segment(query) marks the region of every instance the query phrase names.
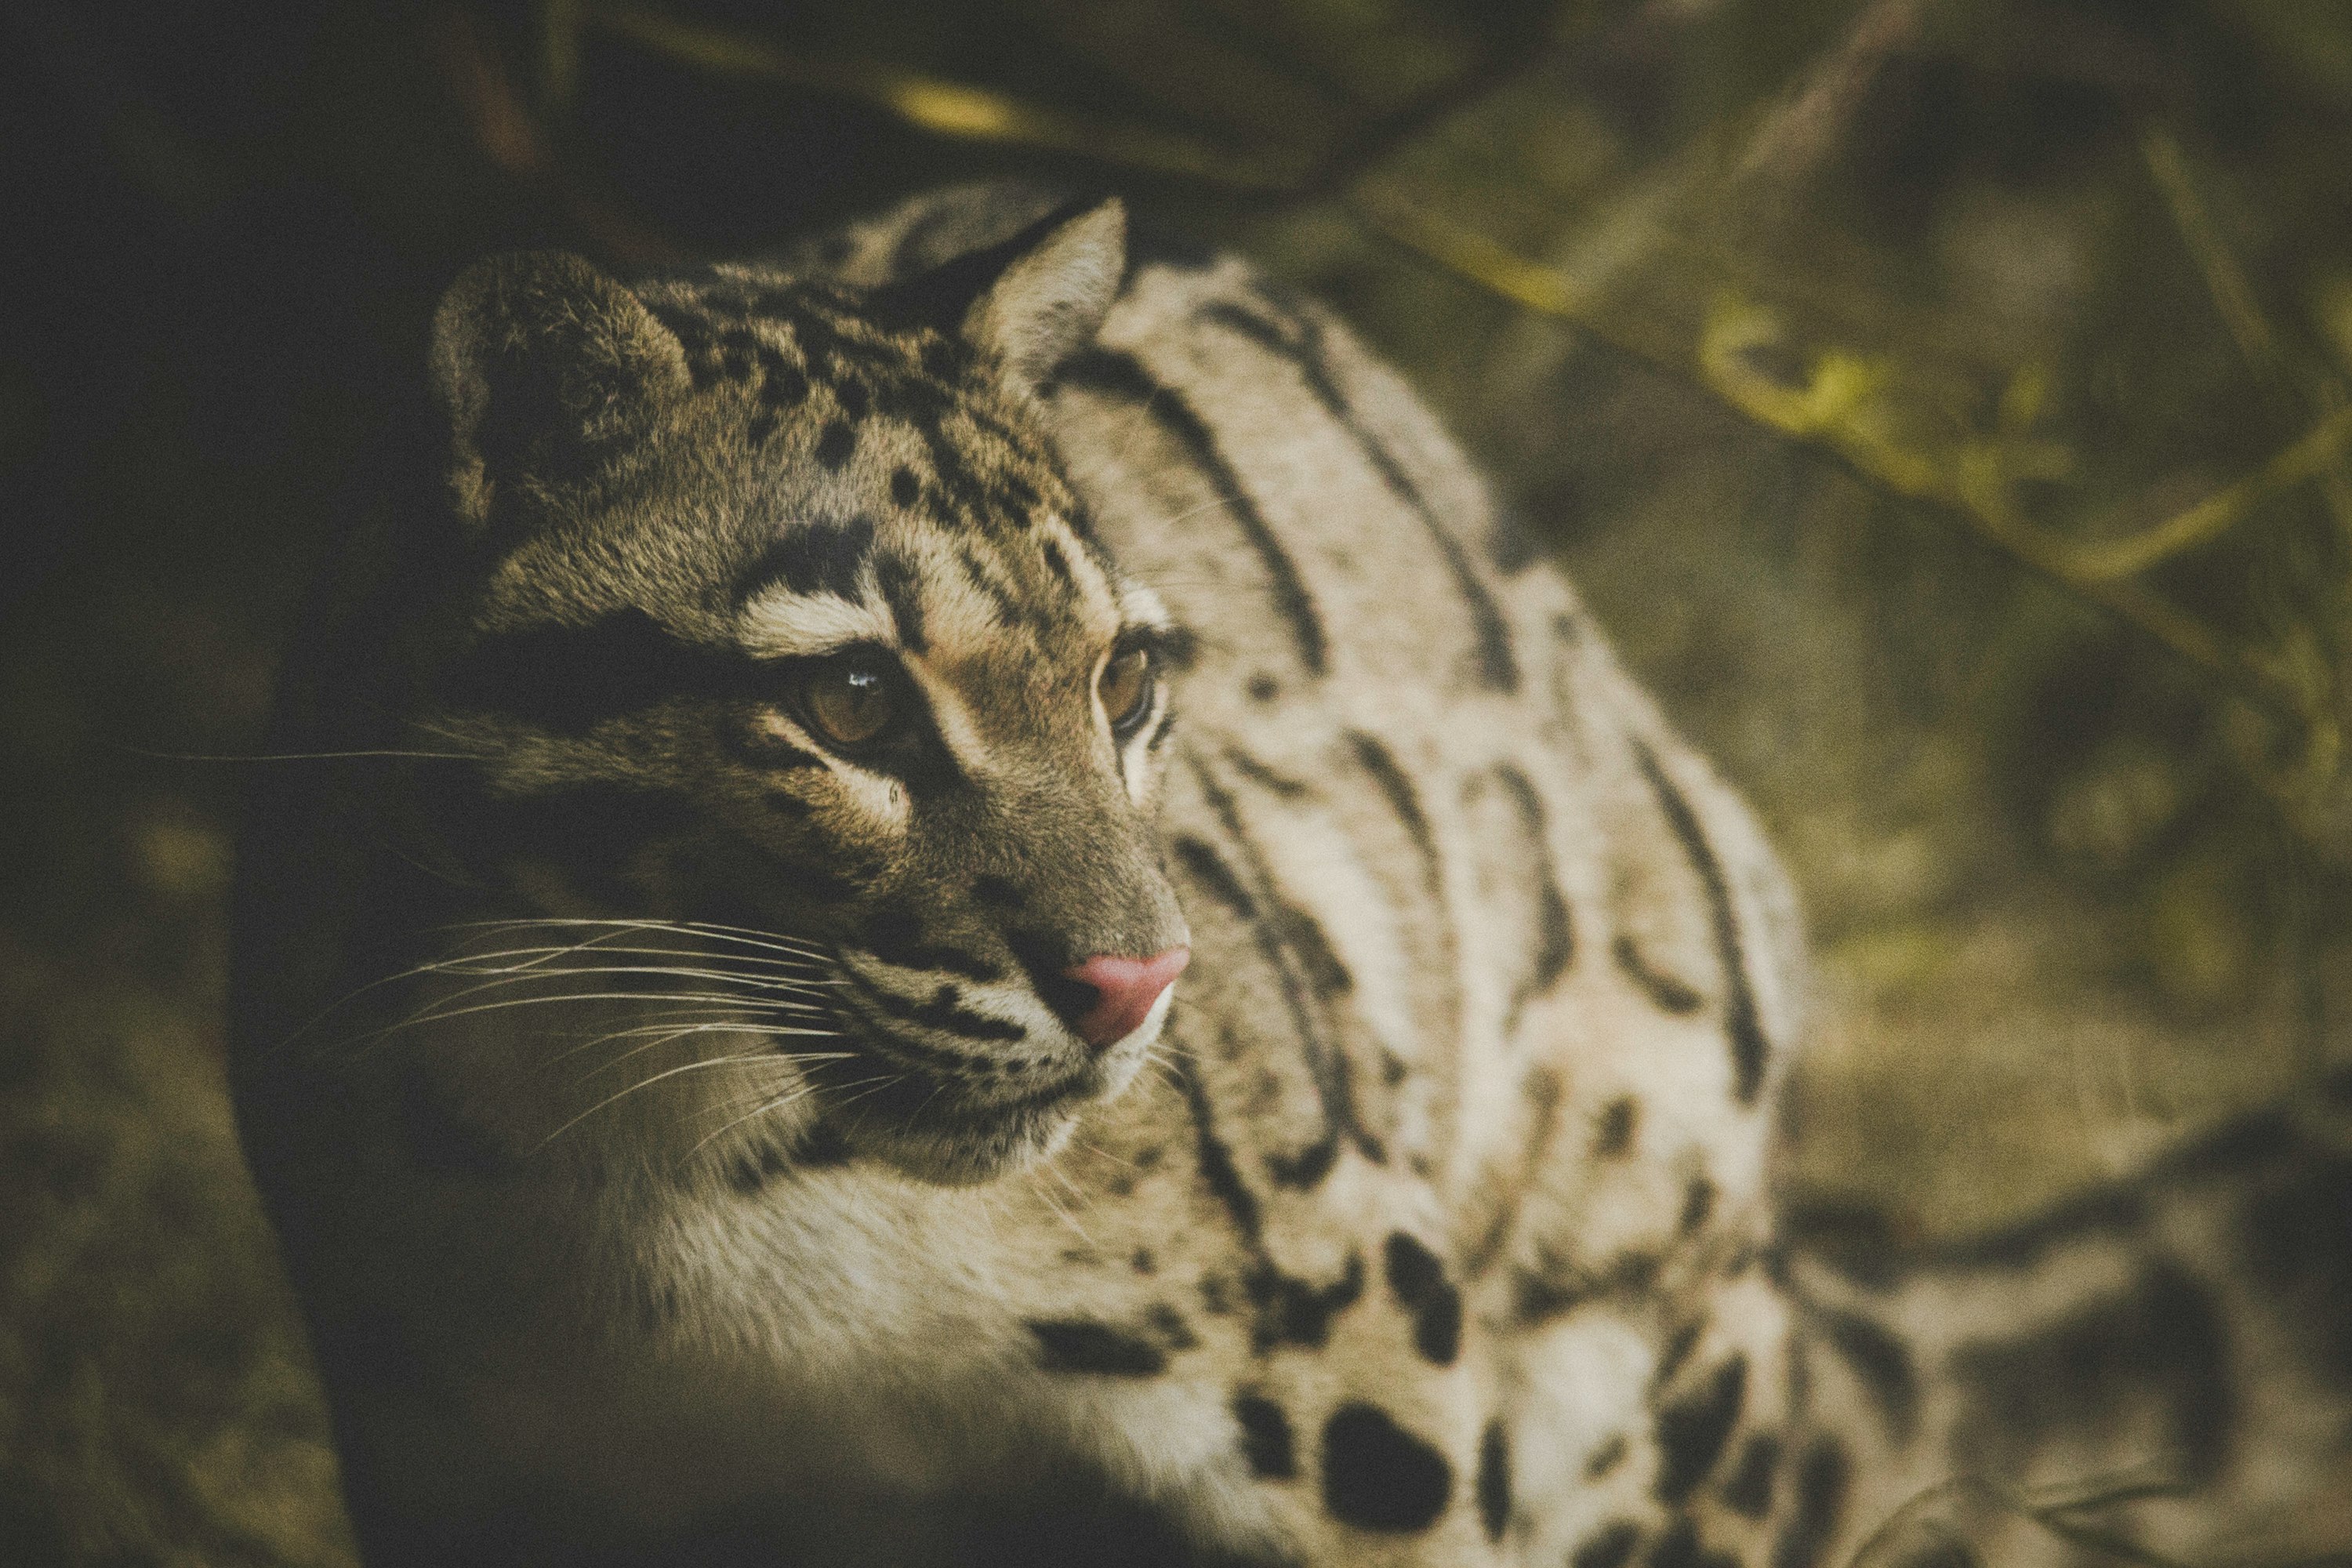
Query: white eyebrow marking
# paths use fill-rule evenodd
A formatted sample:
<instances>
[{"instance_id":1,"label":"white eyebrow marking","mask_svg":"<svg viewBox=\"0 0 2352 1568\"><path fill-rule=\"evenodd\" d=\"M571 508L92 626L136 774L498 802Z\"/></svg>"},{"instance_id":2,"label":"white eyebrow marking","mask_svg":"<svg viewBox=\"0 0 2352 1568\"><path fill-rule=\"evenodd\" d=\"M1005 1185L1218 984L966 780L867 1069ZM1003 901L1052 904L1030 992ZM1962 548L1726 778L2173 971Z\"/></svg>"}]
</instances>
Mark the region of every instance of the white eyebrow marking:
<instances>
[{"instance_id":1,"label":"white eyebrow marking","mask_svg":"<svg viewBox=\"0 0 2352 1568\"><path fill-rule=\"evenodd\" d=\"M1124 618L1130 626L1140 625L1165 631L1172 629L1175 621L1164 603L1155 592L1146 586L1131 585L1119 595L1119 608Z\"/></svg>"},{"instance_id":2,"label":"white eyebrow marking","mask_svg":"<svg viewBox=\"0 0 2352 1568\"><path fill-rule=\"evenodd\" d=\"M858 641L895 646L895 625L887 609L864 600L846 600L828 593L800 595L778 588L755 598L743 611L744 647L756 657L791 657L821 654ZM860 590L866 589L871 572L861 576Z\"/></svg>"}]
</instances>

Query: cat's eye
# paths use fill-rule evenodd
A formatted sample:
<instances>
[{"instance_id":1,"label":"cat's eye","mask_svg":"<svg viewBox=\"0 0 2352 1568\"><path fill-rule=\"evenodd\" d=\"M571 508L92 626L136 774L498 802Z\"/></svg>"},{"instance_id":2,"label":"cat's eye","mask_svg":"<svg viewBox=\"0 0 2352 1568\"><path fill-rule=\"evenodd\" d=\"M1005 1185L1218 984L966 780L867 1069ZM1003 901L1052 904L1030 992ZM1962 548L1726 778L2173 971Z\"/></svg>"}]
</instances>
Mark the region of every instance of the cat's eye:
<instances>
[{"instance_id":1,"label":"cat's eye","mask_svg":"<svg viewBox=\"0 0 2352 1568\"><path fill-rule=\"evenodd\" d=\"M1115 734L1123 739L1133 732L1148 715L1151 708L1155 682L1150 656L1145 648L1131 648L1115 654L1106 664L1097 680L1098 696Z\"/></svg>"},{"instance_id":2,"label":"cat's eye","mask_svg":"<svg viewBox=\"0 0 2352 1568\"><path fill-rule=\"evenodd\" d=\"M819 737L839 747L854 748L881 738L899 719L904 704L894 672L880 659L869 657L853 657L825 661L804 678L801 689L801 705L808 721Z\"/></svg>"}]
</instances>

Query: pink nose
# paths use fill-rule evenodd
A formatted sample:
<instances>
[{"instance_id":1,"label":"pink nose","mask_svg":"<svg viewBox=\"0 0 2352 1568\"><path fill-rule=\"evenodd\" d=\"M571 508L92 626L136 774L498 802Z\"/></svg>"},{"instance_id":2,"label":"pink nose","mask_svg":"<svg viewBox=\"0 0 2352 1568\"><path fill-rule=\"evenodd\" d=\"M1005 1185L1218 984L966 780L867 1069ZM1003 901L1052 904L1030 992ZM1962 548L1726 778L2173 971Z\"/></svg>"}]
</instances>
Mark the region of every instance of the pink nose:
<instances>
[{"instance_id":1,"label":"pink nose","mask_svg":"<svg viewBox=\"0 0 2352 1568\"><path fill-rule=\"evenodd\" d=\"M1071 1022L1075 1032L1090 1047L1102 1049L1130 1034L1141 1025L1161 994L1189 963L1190 948L1177 945L1147 958L1097 954L1065 972L1066 977L1094 989L1096 1001Z\"/></svg>"}]
</instances>

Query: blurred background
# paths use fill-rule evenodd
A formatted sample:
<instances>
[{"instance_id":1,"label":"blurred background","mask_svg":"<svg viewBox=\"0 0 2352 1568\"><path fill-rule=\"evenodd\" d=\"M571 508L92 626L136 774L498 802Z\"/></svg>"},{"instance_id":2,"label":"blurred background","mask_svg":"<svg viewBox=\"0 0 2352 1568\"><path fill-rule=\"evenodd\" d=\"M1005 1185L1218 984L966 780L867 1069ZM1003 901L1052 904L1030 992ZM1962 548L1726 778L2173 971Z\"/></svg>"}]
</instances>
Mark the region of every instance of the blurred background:
<instances>
[{"instance_id":1,"label":"blurred background","mask_svg":"<svg viewBox=\"0 0 2352 1568\"><path fill-rule=\"evenodd\" d=\"M414 383L435 295L476 254L518 245L563 245L618 265L740 251L939 180L1013 172L1118 187L1151 217L1239 247L1341 308L1437 405L1682 723L1760 807L1807 895L1821 959L1820 1027L1797 1085L1786 1177L1811 1224L1931 1237L1992 1224L2123 1169L2168 1141L2352 1054L2352 9L2337 0L682 0L246 5L0 0L0 1563L349 1563L320 1403L269 1239L240 1166L221 1081L219 1021L234 797L264 718L276 647L317 550L328 497L387 388Z\"/></svg>"}]
</instances>

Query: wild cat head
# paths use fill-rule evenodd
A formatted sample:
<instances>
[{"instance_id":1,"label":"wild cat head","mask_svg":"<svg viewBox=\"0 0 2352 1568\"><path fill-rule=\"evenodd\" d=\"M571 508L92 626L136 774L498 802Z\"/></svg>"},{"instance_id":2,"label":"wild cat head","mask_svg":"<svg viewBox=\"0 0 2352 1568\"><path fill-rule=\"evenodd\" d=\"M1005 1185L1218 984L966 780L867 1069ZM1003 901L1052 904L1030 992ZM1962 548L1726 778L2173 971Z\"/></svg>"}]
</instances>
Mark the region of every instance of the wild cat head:
<instances>
[{"instance_id":1,"label":"wild cat head","mask_svg":"<svg viewBox=\"0 0 2352 1568\"><path fill-rule=\"evenodd\" d=\"M451 489L470 556L445 613L459 649L428 682L418 727L480 755L444 847L526 912L704 922L818 943L835 956L830 1007L845 1054L810 1068L817 1121L856 1149L942 1180L977 1179L1049 1142L1085 1103L1126 1083L1156 1035L1189 939L1150 825L1181 636L1153 595L1119 575L1043 433L1038 389L1095 332L1120 282L1125 220L1116 202L1047 218L1004 243L880 290L729 266L625 284L568 254L515 254L478 263L450 289L436 316L432 364L447 422Z\"/></svg>"}]
</instances>

